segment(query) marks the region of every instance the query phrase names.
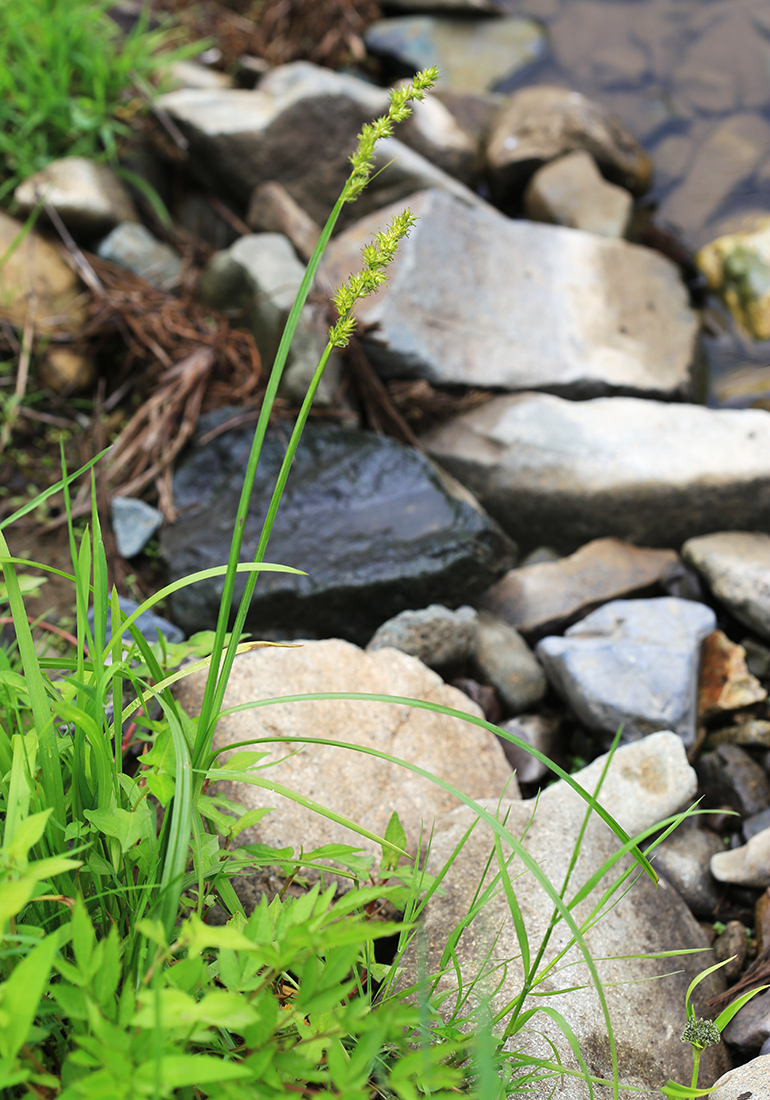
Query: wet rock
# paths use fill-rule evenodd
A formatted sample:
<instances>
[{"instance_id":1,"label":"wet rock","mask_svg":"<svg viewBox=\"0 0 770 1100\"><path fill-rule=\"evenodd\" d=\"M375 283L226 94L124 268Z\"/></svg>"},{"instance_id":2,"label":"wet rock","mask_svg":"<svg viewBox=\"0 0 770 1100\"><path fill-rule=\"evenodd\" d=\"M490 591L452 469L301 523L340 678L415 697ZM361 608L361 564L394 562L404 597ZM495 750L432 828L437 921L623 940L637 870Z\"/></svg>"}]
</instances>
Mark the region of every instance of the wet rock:
<instances>
[{"instance_id":1,"label":"wet rock","mask_svg":"<svg viewBox=\"0 0 770 1100\"><path fill-rule=\"evenodd\" d=\"M517 628L530 642L546 635L558 633L602 604L617 598L652 595L670 568L679 560L673 551L640 548L616 539L596 539L568 557L520 567L511 571L484 594L479 604Z\"/></svg>"},{"instance_id":2,"label":"wet rock","mask_svg":"<svg viewBox=\"0 0 770 1100\"><path fill-rule=\"evenodd\" d=\"M751 1054L757 1052L770 1037L770 991L757 995L739 1010L722 1032L724 1041L736 1047L741 1054ZM753 1079L758 1083L758 1090L755 1095L760 1100L767 1087L767 1069L770 1064L770 1059L764 1058L761 1066L754 1066ZM733 1092L733 1079L728 1080L715 1095L737 1100L746 1092L746 1082L741 1080L740 1085L742 1092ZM710 1097L715 1097L713 1090Z\"/></svg>"},{"instance_id":3,"label":"wet rock","mask_svg":"<svg viewBox=\"0 0 770 1100\"><path fill-rule=\"evenodd\" d=\"M670 404L619 397L576 402L545 394L498 397L426 434L421 440L429 453L475 493L479 500L525 548L546 543L568 552L594 538L609 535L648 545L678 545L692 536L734 527L767 530L770 525L770 414L764 410L716 410L694 405Z\"/></svg>"},{"instance_id":4,"label":"wet rock","mask_svg":"<svg viewBox=\"0 0 770 1100\"><path fill-rule=\"evenodd\" d=\"M296 203L316 222L323 226L350 172L349 157L355 148L362 124L388 111L389 93L357 78L301 61L274 68L255 90L198 91L184 89L159 98L158 105L170 114L190 141L190 159L197 176L209 187L225 188L237 201L246 203L255 188L266 181L281 182ZM400 127L398 137L435 163L437 173L443 163L455 167L460 159L470 172L476 158L476 149L445 110L440 128L435 125L436 109ZM342 212L341 225L382 204L377 188L389 181L379 175L354 206ZM392 199L403 197L415 189L413 178L406 174L403 191Z\"/></svg>"},{"instance_id":5,"label":"wet rock","mask_svg":"<svg viewBox=\"0 0 770 1100\"><path fill-rule=\"evenodd\" d=\"M611 238L619 238L625 235L632 209L632 197L628 191L603 179L592 156L584 150L577 150L543 166L534 174L525 194L525 209L529 218L582 230Z\"/></svg>"},{"instance_id":6,"label":"wet rock","mask_svg":"<svg viewBox=\"0 0 770 1100\"><path fill-rule=\"evenodd\" d=\"M539 85L516 91L501 109L489 137L487 153L491 184L496 201L505 208L517 205L531 176L542 164L580 148L590 153L606 178L637 195L644 194L652 180L652 163L642 148L617 119L604 108L577 92L551 85Z\"/></svg>"},{"instance_id":7,"label":"wet rock","mask_svg":"<svg viewBox=\"0 0 770 1100\"><path fill-rule=\"evenodd\" d=\"M709 919L715 910L720 898L720 894L709 871L709 862L712 856L723 850L721 839L714 834L699 828L697 822L685 821L655 849L653 864L656 870L663 874L687 904L694 916L699 919Z\"/></svg>"},{"instance_id":8,"label":"wet rock","mask_svg":"<svg viewBox=\"0 0 770 1100\"><path fill-rule=\"evenodd\" d=\"M455 92L478 93L494 90L495 86L546 54L546 41L543 28L533 20L520 18L506 18L472 21L425 15L417 15L384 19L369 25L363 36L368 50L375 55L387 58L402 67L415 71L438 64L444 85Z\"/></svg>"},{"instance_id":9,"label":"wet rock","mask_svg":"<svg viewBox=\"0 0 770 1100\"><path fill-rule=\"evenodd\" d=\"M411 197L409 207L419 219L390 268L388 285L361 303L358 313L362 325L375 327L364 339L369 356L381 374L390 377L427 379L432 384L552 390L577 398L608 392L632 392L648 396L685 394L689 387L697 324L675 267L664 258L638 246L559 227L507 219L490 207L471 207L454 196L433 189ZM325 282L335 287L361 266L360 247L402 207L398 203L363 219L332 241L320 273Z\"/></svg>"},{"instance_id":10,"label":"wet rock","mask_svg":"<svg viewBox=\"0 0 770 1100\"><path fill-rule=\"evenodd\" d=\"M770 828L754 834L746 844L737 848L719 852L712 857L710 865L711 873L717 881L752 888L764 888L770 886Z\"/></svg>"},{"instance_id":11,"label":"wet rock","mask_svg":"<svg viewBox=\"0 0 770 1100\"><path fill-rule=\"evenodd\" d=\"M44 169L23 181L15 190L14 197L23 215L29 214L41 199L53 206L74 236L81 238L103 234L121 222L137 222L138 218L132 201L125 187L109 167L79 156L71 156L54 161Z\"/></svg>"},{"instance_id":12,"label":"wet rock","mask_svg":"<svg viewBox=\"0 0 770 1100\"><path fill-rule=\"evenodd\" d=\"M719 1078L714 1084L707 1100L747 1100L752 1097L756 1100L760 1100L767 1086L767 1082L770 1077L770 1056L766 1053L745 1064L731 1070ZM770 1000L767 1007L770 1009Z\"/></svg>"},{"instance_id":13,"label":"wet rock","mask_svg":"<svg viewBox=\"0 0 770 1100\"><path fill-rule=\"evenodd\" d=\"M464 606L453 611L441 605L435 604L420 610L406 610L380 626L366 646L368 652L390 647L418 658L431 668L457 664L467 661L476 650L478 614L472 607Z\"/></svg>"},{"instance_id":14,"label":"wet rock","mask_svg":"<svg viewBox=\"0 0 770 1100\"><path fill-rule=\"evenodd\" d=\"M151 610L142 613L135 622L137 629L150 643L156 643L158 639L158 633L162 634L169 643L176 644L185 641L185 634L178 626ZM120 610L127 616L132 615L140 605L135 601L120 595L119 600ZM106 624L106 635L108 642L112 636L111 618L108 613ZM88 612L88 620L92 630L94 625L94 611L91 607ZM131 645L130 632L125 632L124 637L126 645Z\"/></svg>"},{"instance_id":15,"label":"wet rock","mask_svg":"<svg viewBox=\"0 0 770 1100\"><path fill-rule=\"evenodd\" d=\"M131 271L153 285L162 289L172 289L179 284L181 277L182 261L179 255L169 246L159 241L142 225L125 221L111 231L101 242L96 251L101 258Z\"/></svg>"},{"instance_id":16,"label":"wet rock","mask_svg":"<svg viewBox=\"0 0 770 1100\"><path fill-rule=\"evenodd\" d=\"M59 250L32 230L13 251L9 251L24 230L23 224L0 211L0 254L5 258L0 273L0 315L22 330L33 302L36 332L45 335L69 333L76 331L86 318L79 280L64 260Z\"/></svg>"},{"instance_id":17,"label":"wet rock","mask_svg":"<svg viewBox=\"0 0 770 1100\"><path fill-rule=\"evenodd\" d=\"M727 805L744 818L761 812L770 806L770 782L761 767L739 745L725 744L701 756L696 766L708 803L713 806Z\"/></svg>"},{"instance_id":18,"label":"wet rock","mask_svg":"<svg viewBox=\"0 0 770 1100\"><path fill-rule=\"evenodd\" d=\"M409 852L416 853L421 833L425 841L436 817L458 805L457 798L434 783L396 764L350 750L303 743L303 737L326 738L376 749L425 768L473 798L506 789L514 799L518 788L495 735L477 726L422 709L398 705L360 701L319 701L276 705L229 715L219 721L214 746L219 748L256 737L274 738L258 746L271 764L270 779L322 804L382 837L392 812L397 812L406 832ZM481 712L465 695L448 686L418 660L391 649L369 654L342 640L307 642L301 648L257 650L237 657L224 699L224 707L297 693L330 692L380 693L430 701L476 716ZM272 807L272 812L242 836L248 841L309 851L324 844L339 843L362 847L379 858L378 845L274 792L239 782L221 784L225 794L248 808ZM176 696L189 714L199 713L206 674L196 674L177 684ZM299 739L289 745L287 737Z\"/></svg>"},{"instance_id":19,"label":"wet rock","mask_svg":"<svg viewBox=\"0 0 770 1100\"><path fill-rule=\"evenodd\" d=\"M764 36L752 19L748 9L740 5L718 5L704 29L683 53L674 71L673 94L701 112L725 114L741 106L765 109L768 93L767 55Z\"/></svg>"},{"instance_id":20,"label":"wet rock","mask_svg":"<svg viewBox=\"0 0 770 1100\"><path fill-rule=\"evenodd\" d=\"M256 187L250 198L246 218L248 226L261 233L272 232L282 234L289 239L298 255L305 261L309 260L317 244L321 234L321 229L305 211L300 208L282 185L276 181L268 181Z\"/></svg>"},{"instance_id":21,"label":"wet rock","mask_svg":"<svg viewBox=\"0 0 770 1100\"><path fill-rule=\"evenodd\" d=\"M735 710L762 701L767 698L767 693L756 678L751 675L746 666L744 648L731 642L722 631L716 631L704 642L699 685L698 716L702 717L723 711Z\"/></svg>"},{"instance_id":22,"label":"wet rock","mask_svg":"<svg viewBox=\"0 0 770 1100\"><path fill-rule=\"evenodd\" d=\"M729 234L707 244L696 254L696 263L705 276L711 288L721 294L735 320L750 337L762 340L770 340L770 219L763 219L757 227L749 232Z\"/></svg>"},{"instance_id":23,"label":"wet rock","mask_svg":"<svg viewBox=\"0 0 770 1100\"><path fill-rule=\"evenodd\" d=\"M118 552L123 558L131 559L142 551L148 542L159 529L163 521L163 514L142 500L128 497L117 497L112 500L111 511L112 524Z\"/></svg>"},{"instance_id":24,"label":"wet rock","mask_svg":"<svg viewBox=\"0 0 770 1100\"><path fill-rule=\"evenodd\" d=\"M673 729L688 747L693 744L695 735L697 684L701 645L715 627L715 613L705 606L669 597L652 599L611 601L568 629L564 637L544 637L535 650L553 687L563 696L584 726L603 734L607 744L622 724L624 741L632 741L662 729Z\"/></svg>"},{"instance_id":25,"label":"wet rock","mask_svg":"<svg viewBox=\"0 0 770 1100\"><path fill-rule=\"evenodd\" d=\"M713 949L716 960L722 962L730 960L723 969L723 975L728 986L734 983L741 974L748 953L748 929L740 921L732 920L725 925L724 931L714 940Z\"/></svg>"},{"instance_id":26,"label":"wet rock","mask_svg":"<svg viewBox=\"0 0 770 1100\"><path fill-rule=\"evenodd\" d=\"M564 747L561 730L562 724L560 717L549 715L532 715L522 714L499 724L500 729L512 734L538 750L550 759L564 767ZM507 758L517 777L519 784L541 783L549 773L547 766L522 748L500 736L501 743Z\"/></svg>"},{"instance_id":27,"label":"wet rock","mask_svg":"<svg viewBox=\"0 0 770 1100\"><path fill-rule=\"evenodd\" d=\"M709 240L707 224L717 213L729 195L749 179L764 158L770 143L770 124L758 114L742 113L723 120L706 133L699 133L696 149L683 182L667 195L661 203L659 214L662 219L679 227L700 245Z\"/></svg>"},{"instance_id":28,"label":"wet rock","mask_svg":"<svg viewBox=\"0 0 770 1100\"><path fill-rule=\"evenodd\" d=\"M284 494L268 558L308 571L307 576L273 573L261 575L246 629L283 629L306 635L319 631L368 640L376 626L402 610L427 601L440 601L452 607L469 602L512 562L513 546L464 491L451 489L425 457L389 438L330 425L308 424ZM226 560L246 461L251 445L251 428L224 432L205 445L194 447L176 470L172 491L181 519L163 531L161 548L173 579ZM270 431L263 447L241 557L251 561L285 448L284 434ZM182 589L172 599L174 618L190 630L211 627L216 619L223 584L220 577ZM228 409L201 419L201 435L227 417ZM242 577L236 587L236 600L245 585Z\"/></svg>"},{"instance_id":29,"label":"wet rock","mask_svg":"<svg viewBox=\"0 0 770 1100\"><path fill-rule=\"evenodd\" d=\"M770 534L741 531L721 531L703 537L689 539L682 547L682 556L703 575L716 598L740 621L770 639Z\"/></svg>"},{"instance_id":30,"label":"wet rock","mask_svg":"<svg viewBox=\"0 0 770 1100\"><path fill-rule=\"evenodd\" d=\"M478 634L475 661L482 678L493 685L508 712L515 715L523 712L541 700L546 693L547 683L542 668L522 637L511 625L487 612L482 612L478 619Z\"/></svg>"},{"instance_id":31,"label":"wet rock","mask_svg":"<svg viewBox=\"0 0 770 1100\"><path fill-rule=\"evenodd\" d=\"M618 1050L620 1082L655 1090L668 1078L689 1079L692 1053L680 1043L683 998L689 982L706 964L707 938L677 894L663 879L657 887L643 874L630 892L585 934L588 945L595 959L613 959L597 965L604 984ZM687 764L682 741L667 732L619 749L609 767L599 800L632 836L686 804L695 794L695 776ZM525 835L525 848L556 885L563 882L572 857L573 845L585 818L586 804L561 780L540 793L538 802L482 803L492 815L505 820L514 837ZM566 969L555 969L538 988L538 996L525 1002L524 1010L549 1003L567 1018L595 1073L612 1076L604 1019L590 977L576 983L570 962L579 959L563 921L555 927L543 959L546 964L567 947ZM488 956L507 959L506 972L494 975L493 1011L511 1002L522 989L520 950L504 891L497 890L457 942L457 957L464 993ZM463 916L467 915L492 845L492 832L483 821L474 829L442 883L447 895L431 899L424 916L429 972L437 969L442 945ZM508 866L533 953L538 948L551 919L552 901L516 856ZM566 900L617 850L618 841L602 822L590 818ZM440 823L433 838L428 869L434 873L445 862L475 818L472 812L461 806ZM628 959L629 944L644 945L645 951L698 947L701 952L677 960L677 975L652 983L634 980L671 969L654 960ZM516 1048L550 1058L552 1053L540 1033L551 1037L564 1054L563 1037L551 1020L538 1016L531 1022L532 1032L515 1036ZM711 1048L704 1055L703 1078L714 1079L728 1063L723 1050ZM594 792L606 761L603 757L573 777L586 790ZM695 1010L704 1015L706 1001L725 986L716 974L695 992ZM441 982L449 997L443 1011L452 1011L457 979L451 967ZM570 1079L564 1095L576 1100L588 1097L588 1087ZM592 910L597 898L591 896L571 911L578 922ZM556 990L580 985L566 994ZM489 878L498 870L494 859ZM567 1064L575 1065L566 1050Z\"/></svg>"}]
</instances>

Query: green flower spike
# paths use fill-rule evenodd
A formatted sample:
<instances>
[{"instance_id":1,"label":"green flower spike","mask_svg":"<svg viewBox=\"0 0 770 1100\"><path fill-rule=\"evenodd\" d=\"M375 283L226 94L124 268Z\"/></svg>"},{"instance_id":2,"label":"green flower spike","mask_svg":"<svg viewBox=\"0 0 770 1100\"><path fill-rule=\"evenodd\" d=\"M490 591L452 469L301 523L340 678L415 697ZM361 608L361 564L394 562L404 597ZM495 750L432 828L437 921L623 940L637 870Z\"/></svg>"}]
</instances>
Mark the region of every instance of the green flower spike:
<instances>
[{"instance_id":1,"label":"green flower spike","mask_svg":"<svg viewBox=\"0 0 770 1100\"><path fill-rule=\"evenodd\" d=\"M709 1046L717 1044L721 1041L721 1034L720 1030L713 1021L692 1016L687 1021L682 1036L681 1041L692 1045L702 1050Z\"/></svg>"}]
</instances>

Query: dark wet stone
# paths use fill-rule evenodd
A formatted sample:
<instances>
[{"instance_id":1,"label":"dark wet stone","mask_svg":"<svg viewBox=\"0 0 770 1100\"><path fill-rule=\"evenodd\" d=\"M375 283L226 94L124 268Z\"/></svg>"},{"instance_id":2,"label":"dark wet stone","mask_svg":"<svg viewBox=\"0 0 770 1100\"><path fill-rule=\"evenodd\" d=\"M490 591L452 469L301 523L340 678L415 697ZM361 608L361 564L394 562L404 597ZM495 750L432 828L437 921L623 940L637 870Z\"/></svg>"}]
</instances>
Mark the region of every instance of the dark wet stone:
<instances>
[{"instance_id":1,"label":"dark wet stone","mask_svg":"<svg viewBox=\"0 0 770 1100\"><path fill-rule=\"evenodd\" d=\"M770 782L761 767L739 745L725 744L703 755L696 765L696 770L708 804L713 805L728 805L744 818L758 814L770 806Z\"/></svg>"},{"instance_id":2,"label":"dark wet stone","mask_svg":"<svg viewBox=\"0 0 770 1100\"><path fill-rule=\"evenodd\" d=\"M765 830L770 828L770 807L745 819L742 824L742 830L745 841L748 842L752 837Z\"/></svg>"},{"instance_id":3,"label":"dark wet stone","mask_svg":"<svg viewBox=\"0 0 770 1100\"><path fill-rule=\"evenodd\" d=\"M307 576L267 572L260 577L247 623L248 630L342 637L365 642L382 621L405 609L436 601L452 607L469 602L510 566L516 548L464 490L454 488L423 455L388 438L337 426L311 424L306 428L277 518L266 559L307 571ZM172 580L204 568L225 563L252 436L251 428L231 430L190 451L174 475L174 499L181 518L163 532L161 547ZM240 560L253 560L262 524L284 453L288 432L269 432L263 448ZM185 588L172 597L173 616L190 631L214 626L224 581L220 576ZM222 422L230 412L222 410L201 419L200 435ZM246 584L243 576L235 588L238 597Z\"/></svg>"}]
</instances>

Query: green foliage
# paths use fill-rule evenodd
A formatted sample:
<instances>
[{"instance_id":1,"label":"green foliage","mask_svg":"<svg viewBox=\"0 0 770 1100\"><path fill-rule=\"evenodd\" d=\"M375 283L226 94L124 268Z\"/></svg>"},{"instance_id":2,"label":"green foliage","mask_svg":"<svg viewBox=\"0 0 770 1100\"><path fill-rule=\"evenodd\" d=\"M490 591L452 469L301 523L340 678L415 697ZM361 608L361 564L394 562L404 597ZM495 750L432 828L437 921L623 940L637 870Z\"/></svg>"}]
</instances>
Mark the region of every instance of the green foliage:
<instances>
[{"instance_id":1,"label":"green foliage","mask_svg":"<svg viewBox=\"0 0 770 1100\"><path fill-rule=\"evenodd\" d=\"M110 0L0 0L0 198L9 193L17 183L59 157L76 155L116 161L120 141L129 131L130 115L137 110L136 81L153 77L171 60L200 51L200 45L172 49L178 38L167 28L148 30L149 8L126 37L106 13L113 6Z\"/></svg>"}]
</instances>

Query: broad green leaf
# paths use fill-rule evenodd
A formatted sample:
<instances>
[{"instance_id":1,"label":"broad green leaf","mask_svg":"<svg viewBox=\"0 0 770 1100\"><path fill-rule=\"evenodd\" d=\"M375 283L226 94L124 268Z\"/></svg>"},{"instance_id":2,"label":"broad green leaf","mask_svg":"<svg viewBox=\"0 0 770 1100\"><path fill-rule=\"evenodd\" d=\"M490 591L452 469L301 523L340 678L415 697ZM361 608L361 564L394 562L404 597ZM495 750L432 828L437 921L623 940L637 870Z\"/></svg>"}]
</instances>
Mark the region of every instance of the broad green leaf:
<instances>
[{"instance_id":1,"label":"broad green leaf","mask_svg":"<svg viewBox=\"0 0 770 1100\"><path fill-rule=\"evenodd\" d=\"M400 853L406 849L407 837L396 811L393 811L385 831L384 838L385 844L382 845L382 857L380 870L381 876L386 876L388 872L396 869L400 860Z\"/></svg>"},{"instance_id":2,"label":"broad green leaf","mask_svg":"<svg viewBox=\"0 0 770 1100\"><path fill-rule=\"evenodd\" d=\"M47 937L16 965L8 980L0 986L0 1055L7 1059L14 1059L25 1042L39 1008L41 998L45 989L57 948L57 938L52 935Z\"/></svg>"}]
</instances>

